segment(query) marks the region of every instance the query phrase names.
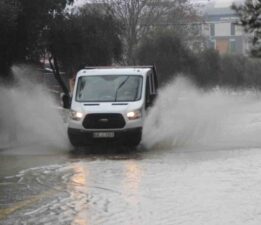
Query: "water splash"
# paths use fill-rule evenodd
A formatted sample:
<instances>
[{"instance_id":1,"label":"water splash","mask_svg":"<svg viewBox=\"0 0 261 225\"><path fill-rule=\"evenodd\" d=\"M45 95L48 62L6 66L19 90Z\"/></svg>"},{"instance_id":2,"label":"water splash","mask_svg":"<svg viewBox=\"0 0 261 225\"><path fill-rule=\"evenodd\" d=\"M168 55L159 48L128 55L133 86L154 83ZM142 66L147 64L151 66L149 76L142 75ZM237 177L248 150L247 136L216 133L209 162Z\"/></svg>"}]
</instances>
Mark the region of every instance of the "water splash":
<instances>
[{"instance_id":1,"label":"water splash","mask_svg":"<svg viewBox=\"0 0 261 225\"><path fill-rule=\"evenodd\" d=\"M260 92L254 90L244 91L235 91L217 88L208 92L198 89L192 82L180 77L161 90L155 105L151 110L145 122L143 142L148 148L155 146L166 148L207 149L250 148L261 147L261 141L260 137L261 129L261 96Z\"/></svg>"},{"instance_id":2,"label":"water splash","mask_svg":"<svg viewBox=\"0 0 261 225\"><path fill-rule=\"evenodd\" d=\"M63 148L68 146L64 123L58 109L58 106L53 97L41 83L36 81L39 77L39 71L29 66L13 66L12 69L15 79L15 85L10 87L0 86L0 147L3 146L39 145L50 146L58 148Z\"/></svg>"}]
</instances>

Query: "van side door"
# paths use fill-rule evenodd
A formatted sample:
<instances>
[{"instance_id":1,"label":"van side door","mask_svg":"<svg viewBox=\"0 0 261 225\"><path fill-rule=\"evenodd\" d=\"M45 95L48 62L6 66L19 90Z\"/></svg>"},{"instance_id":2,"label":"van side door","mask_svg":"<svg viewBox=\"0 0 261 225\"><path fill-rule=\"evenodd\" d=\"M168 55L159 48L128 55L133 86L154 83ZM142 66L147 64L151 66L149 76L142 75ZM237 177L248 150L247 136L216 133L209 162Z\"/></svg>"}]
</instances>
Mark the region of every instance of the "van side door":
<instances>
[{"instance_id":1,"label":"van side door","mask_svg":"<svg viewBox=\"0 0 261 225\"><path fill-rule=\"evenodd\" d=\"M155 99L157 93L156 91L156 87L153 74L151 71L147 74L146 79L146 88L145 92L146 94L145 109L146 109L151 106L152 106L153 103Z\"/></svg>"}]
</instances>

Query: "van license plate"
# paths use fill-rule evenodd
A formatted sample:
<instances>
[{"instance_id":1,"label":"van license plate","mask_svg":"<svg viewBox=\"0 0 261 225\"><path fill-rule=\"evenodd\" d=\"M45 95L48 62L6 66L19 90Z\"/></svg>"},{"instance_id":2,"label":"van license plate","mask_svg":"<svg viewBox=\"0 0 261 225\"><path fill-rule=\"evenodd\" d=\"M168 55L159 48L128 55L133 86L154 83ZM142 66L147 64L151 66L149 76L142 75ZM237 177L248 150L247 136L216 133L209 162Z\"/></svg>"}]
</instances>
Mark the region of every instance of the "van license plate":
<instances>
[{"instance_id":1,"label":"van license plate","mask_svg":"<svg viewBox=\"0 0 261 225\"><path fill-rule=\"evenodd\" d=\"M115 136L114 132L94 132L93 135L94 138L113 138Z\"/></svg>"}]
</instances>

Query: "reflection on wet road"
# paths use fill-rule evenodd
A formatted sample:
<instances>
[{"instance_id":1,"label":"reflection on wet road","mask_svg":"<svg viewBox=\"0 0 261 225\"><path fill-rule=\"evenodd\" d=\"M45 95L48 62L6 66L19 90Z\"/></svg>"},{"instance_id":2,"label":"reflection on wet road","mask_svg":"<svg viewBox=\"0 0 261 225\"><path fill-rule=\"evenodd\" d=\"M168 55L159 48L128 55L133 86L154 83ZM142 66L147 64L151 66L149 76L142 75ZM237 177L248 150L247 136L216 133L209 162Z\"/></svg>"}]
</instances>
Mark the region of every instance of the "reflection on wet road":
<instances>
[{"instance_id":1,"label":"reflection on wet road","mask_svg":"<svg viewBox=\"0 0 261 225\"><path fill-rule=\"evenodd\" d=\"M18 156L3 155L1 158L1 167L3 168L0 179L0 220L1 224L92 224L99 224L99 221L111 219L123 210L129 204L134 204L138 202L133 198L138 192L138 185L140 178L140 170L136 161L140 159L137 153L96 155L78 153L80 154L32 156L28 155ZM22 168L28 168L22 170L15 175L5 176L10 173ZM12 164L14 168L7 170L8 164ZM112 211L111 204L115 205L114 209L117 211ZM32 167L37 164L44 166ZM121 204L120 198L124 201Z\"/></svg>"},{"instance_id":2,"label":"reflection on wet road","mask_svg":"<svg viewBox=\"0 0 261 225\"><path fill-rule=\"evenodd\" d=\"M85 154L68 154L44 156L42 162L39 155L39 167L35 166L35 162L28 156L27 167L14 175L0 176L0 224L7 225L33 224L108 225L156 225L191 224L202 225L206 224L217 225L244 224L259 225L261 218L261 210L260 206L261 198L260 190L261 178L261 159L261 149L244 150L188 152L169 150L138 151L133 153L97 155ZM49 164L45 161L49 156Z\"/></svg>"}]
</instances>

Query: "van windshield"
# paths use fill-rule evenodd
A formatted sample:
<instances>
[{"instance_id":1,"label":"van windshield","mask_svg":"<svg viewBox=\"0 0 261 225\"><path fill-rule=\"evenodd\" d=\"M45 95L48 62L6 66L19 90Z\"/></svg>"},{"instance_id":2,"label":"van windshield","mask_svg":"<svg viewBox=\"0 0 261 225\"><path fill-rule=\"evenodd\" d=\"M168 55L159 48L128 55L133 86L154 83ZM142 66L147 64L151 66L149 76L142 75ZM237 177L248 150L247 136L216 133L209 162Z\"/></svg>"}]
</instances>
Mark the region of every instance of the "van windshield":
<instances>
[{"instance_id":1,"label":"van windshield","mask_svg":"<svg viewBox=\"0 0 261 225\"><path fill-rule=\"evenodd\" d=\"M94 76L84 76L79 78L77 86L76 97L76 101L83 102L112 102L133 101L137 101L141 98L142 86L142 76L136 75L98 75Z\"/></svg>"}]
</instances>

